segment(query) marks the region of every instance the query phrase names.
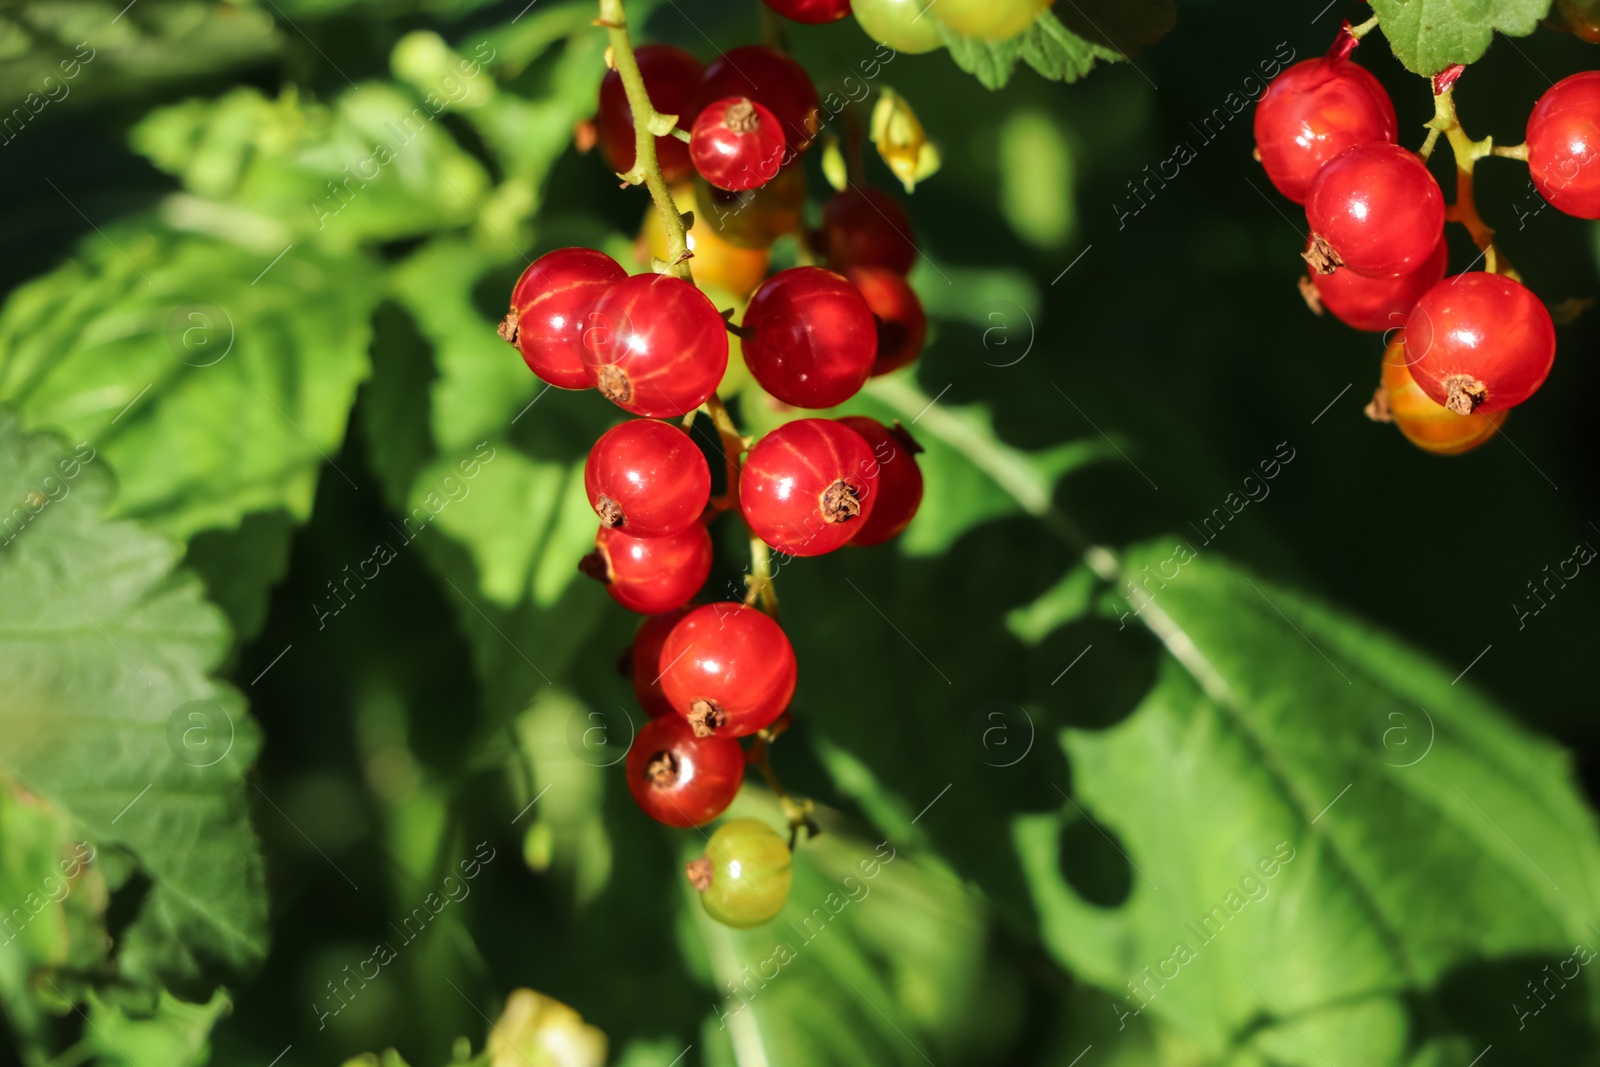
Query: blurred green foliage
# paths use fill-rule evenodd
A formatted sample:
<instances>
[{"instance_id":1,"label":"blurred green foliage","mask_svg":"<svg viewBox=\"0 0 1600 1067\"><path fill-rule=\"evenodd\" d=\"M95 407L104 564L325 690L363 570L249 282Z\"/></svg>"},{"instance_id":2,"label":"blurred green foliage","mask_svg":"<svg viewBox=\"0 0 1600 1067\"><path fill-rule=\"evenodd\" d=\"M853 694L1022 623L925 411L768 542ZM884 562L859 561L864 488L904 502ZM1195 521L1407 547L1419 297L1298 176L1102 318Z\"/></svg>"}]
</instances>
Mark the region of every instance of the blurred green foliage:
<instances>
[{"instance_id":1,"label":"blurred green foliage","mask_svg":"<svg viewBox=\"0 0 1600 1067\"><path fill-rule=\"evenodd\" d=\"M1379 341L1307 315L1294 291L1300 222L1254 167L1244 97L1267 58L1317 55L1357 4L1063 3L1019 40L891 59L878 77L913 104L946 163L907 200L925 251L913 277L934 325L921 363L873 385L847 409L914 424L929 488L920 517L898 544L784 565L777 580L802 669L793 729L773 750L789 788L818 800L824 833L798 850L791 903L769 927L733 932L706 919L680 873L701 837L652 825L631 805L618 763L642 718L614 664L633 624L573 568L594 534L581 463L616 411L595 395L546 391L494 333L513 279L543 250L586 243L628 260L645 202L573 146L605 66L586 2L503 0L8 0L0 5L5 303L0 313L0 982L0 1055L27 1064L511 1063L605 1038L613 1064L1471 1064L1490 1046L1509 1062L1593 1062L1600 997L1578 950L1600 942L1592 698L1581 674L1600 592L1574 578L1532 619L1507 610L1593 530L1591 321L1567 327L1552 382L1484 452L1441 464L1358 414L1378 371ZM1421 71L1480 58L1456 91L1465 122L1506 144L1550 80L1595 64L1585 44L1551 31L1489 47L1490 27L1527 34L1549 3L1489 0L1417 22L1420 4L1375 4L1398 56L1372 36L1359 54L1393 89L1408 144L1432 110ZM1509 160L1482 172L1479 204L1531 284L1551 302L1595 291L1595 233L1538 206ZM713 54L771 31L755 2L629 3L637 36ZM826 99L877 48L849 21L784 31ZM747 555L738 530L721 526L710 596L737 590ZM790 418L748 382L731 399L749 433ZM780 821L773 796L752 784L729 813ZM1150 176L1182 143L1193 157L1174 178Z\"/></svg>"}]
</instances>

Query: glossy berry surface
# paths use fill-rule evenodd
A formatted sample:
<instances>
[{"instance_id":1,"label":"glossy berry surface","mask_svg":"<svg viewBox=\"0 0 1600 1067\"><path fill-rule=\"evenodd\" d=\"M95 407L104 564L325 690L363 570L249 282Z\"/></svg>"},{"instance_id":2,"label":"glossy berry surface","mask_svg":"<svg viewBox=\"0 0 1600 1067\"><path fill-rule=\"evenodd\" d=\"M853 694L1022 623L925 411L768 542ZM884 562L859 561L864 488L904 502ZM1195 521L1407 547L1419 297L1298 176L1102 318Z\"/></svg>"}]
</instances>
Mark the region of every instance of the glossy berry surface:
<instances>
[{"instance_id":1,"label":"glossy berry surface","mask_svg":"<svg viewBox=\"0 0 1600 1067\"><path fill-rule=\"evenodd\" d=\"M1404 333L1400 330L1389 344L1384 355L1380 384L1366 413L1375 420L1392 422L1408 440L1422 450L1439 455L1453 455L1470 451L1485 443L1495 435L1508 415L1508 411L1462 415L1451 411L1429 397L1416 383L1406 366Z\"/></svg>"},{"instance_id":2,"label":"glossy berry surface","mask_svg":"<svg viewBox=\"0 0 1600 1067\"><path fill-rule=\"evenodd\" d=\"M790 893L792 878L791 853L785 838L762 821L742 818L726 821L711 835L703 856L687 864L687 878L699 894L703 908L712 919L729 927L746 928L761 925L778 915Z\"/></svg>"},{"instance_id":3,"label":"glossy berry surface","mask_svg":"<svg viewBox=\"0 0 1600 1067\"><path fill-rule=\"evenodd\" d=\"M740 480L740 503L751 531L776 550L792 556L817 556L840 548L858 534L870 518L876 499L877 462L867 441L853 429L835 420L812 418L789 422L768 433L749 451Z\"/></svg>"},{"instance_id":4,"label":"glossy berry surface","mask_svg":"<svg viewBox=\"0 0 1600 1067\"><path fill-rule=\"evenodd\" d=\"M677 115L679 128L689 129L696 115L695 99L703 68L692 54L680 48L664 45L644 45L635 49L635 56L653 107L662 115ZM617 173L626 173L635 165L636 137L631 111L620 74L614 69L608 71L601 82L595 125L600 147L608 166ZM658 161L667 180L671 182L688 178L693 172L688 145L673 136L657 136L655 144Z\"/></svg>"},{"instance_id":5,"label":"glossy berry surface","mask_svg":"<svg viewBox=\"0 0 1600 1067\"><path fill-rule=\"evenodd\" d=\"M927 319L920 300L903 275L881 267L856 267L846 271L846 276L866 300L877 324L877 351L870 374L874 376L890 373L915 361L920 354L926 337Z\"/></svg>"},{"instance_id":6,"label":"glossy berry surface","mask_svg":"<svg viewBox=\"0 0 1600 1067\"><path fill-rule=\"evenodd\" d=\"M893 198L881 190L852 186L830 198L823 210L821 241L823 253L829 267L840 272L858 266L878 266L903 274L909 273L917 260L918 250L909 216Z\"/></svg>"},{"instance_id":7,"label":"glossy berry surface","mask_svg":"<svg viewBox=\"0 0 1600 1067\"><path fill-rule=\"evenodd\" d=\"M1552 317L1537 297L1522 284L1500 275L1476 272L1456 276L1434 287L1418 301L1406 324L1406 357L1412 377L1430 398L1459 414L1503 411L1524 402L1542 385L1553 363L1556 341Z\"/></svg>"},{"instance_id":8,"label":"glossy berry surface","mask_svg":"<svg viewBox=\"0 0 1600 1067\"><path fill-rule=\"evenodd\" d=\"M514 344L531 370L542 380L563 389L586 389L594 385L585 367L584 333L595 304L613 285L628 276L621 266L604 253L588 248L564 248L545 254L528 266L512 290L510 310L499 328L500 336Z\"/></svg>"},{"instance_id":9,"label":"glossy berry surface","mask_svg":"<svg viewBox=\"0 0 1600 1067\"><path fill-rule=\"evenodd\" d=\"M678 417L696 408L714 392L726 369L728 356L726 324L711 301L691 283L669 275L640 274L614 284L594 307L585 336L585 367L601 394L633 414L656 418Z\"/></svg>"},{"instance_id":10,"label":"glossy berry surface","mask_svg":"<svg viewBox=\"0 0 1600 1067\"><path fill-rule=\"evenodd\" d=\"M1006 40L1024 32L1042 12L1051 6L1052 0L941 0L932 7L932 13L951 29L963 35L991 41Z\"/></svg>"},{"instance_id":11,"label":"glossy berry surface","mask_svg":"<svg viewBox=\"0 0 1600 1067\"><path fill-rule=\"evenodd\" d=\"M837 421L861 434L871 449L877 464L876 500L866 522L850 541L853 546L864 547L879 544L899 535L910 523L920 506L924 489L924 479L914 456L922 450L906 430L897 423L892 429L867 416L846 416Z\"/></svg>"},{"instance_id":12,"label":"glossy berry surface","mask_svg":"<svg viewBox=\"0 0 1600 1067\"><path fill-rule=\"evenodd\" d=\"M888 46L898 53L921 54L943 47L944 41L938 27L938 20L930 13L937 0L855 0L852 10L863 31L872 39Z\"/></svg>"},{"instance_id":13,"label":"glossy berry surface","mask_svg":"<svg viewBox=\"0 0 1600 1067\"><path fill-rule=\"evenodd\" d=\"M727 242L741 248L766 250L777 238L800 231L806 202L806 183L803 164L797 161L782 167L770 182L755 189L736 192L717 188L702 180L695 184L696 229L702 227Z\"/></svg>"},{"instance_id":14,"label":"glossy berry surface","mask_svg":"<svg viewBox=\"0 0 1600 1067\"><path fill-rule=\"evenodd\" d=\"M1396 115L1388 93L1369 71L1346 58L1324 57L1294 64L1274 79L1258 102L1254 116L1256 147L1268 178L1281 193L1297 203L1304 203L1322 165L1352 146L1369 143L1394 143L1397 130Z\"/></svg>"},{"instance_id":15,"label":"glossy berry surface","mask_svg":"<svg viewBox=\"0 0 1600 1067\"><path fill-rule=\"evenodd\" d=\"M700 605L690 604L673 611L649 616L641 622L628 657L628 666L634 692L641 709L652 718L675 714L661 685L661 677L664 664L659 654L676 623Z\"/></svg>"},{"instance_id":16,"label":"glossy berry surface","mask_svg":"<svg viewBox=\"0 0 1600 1067\"><path fill-rule=\"evenodd\" d=\"M637 538L603 527L597 533L595 551L581 561L580 569L587 575L603 582L612 599L626 609L643 614L657 614L671 611L684 605L701 589L710 573L713 551L709 534L703 523L696 523L684 531L668 537Z\"/></svg>"},{"instance_id":17,"label":"glossy berry surface","mask_svg":"<svg viewBox=\"0 0 1600 1067\"><path fill-rule=\"evenodd\" d=\"M781 121L790 155L804 152L821 128L820 104L816 90L808 74L795 60L777 49L759 45L747 45L730 50L706 69L697 98L697 109L723 98L747 97L769 109Z\"/></svg>"},{"instance_id":18,"label":"glossy berry surface","mask_svg":"<svg viewBox=\"0 0 1600 1067\"><path fill-rule=\"evenodd\" d=\"M683 828L703 825L720 815L733 800L743 781L745 757L736 739L720 737L697 738L683 718L671 715L653 720L640 729L625 759L629 789L637 803L651 818L666 825Z\"/></svg>"},{"instance_id":19,"label":"glossy berry surface","mask_svg":"<svg viewBox=\"0 0 1600 1067\"><path fill-rule=\"evenodd\" d=\"M691 611L671 630L659 655L663 666L661 684L671 706L700 736L743 737L770 725L787 707L796 685L797 669L793 648L779 624L763 613L739 603L718 602Z\"/></svg>"},{"instance_id":20,"label":"glossy berry surface","mask_svg":"<svg viewBox=\"0 0 1600 1067\"><path fill-rule=\"evenodd\" d=\"M739 191L753 189L772 181L785 159L786 138L778 119L768 108L745 97L716 100L702 109L691 130L690 155L698 174L711 184L724 190Z\"/></svg>"},{"instance_id":21,"label":"glossy berry surface","mask_svg":"<svg viewBox=\"0 0 1600 1067\"><path fill-rule=\"evenodd\" d=\"M878 328L866 299L845 277L820 267L794 267L772 276L754 293L743 320L743 354L750 371L763 388L784 403L803 408L824 408L838 405L857 393L872 371L877 349Z\"/></svg>"},{"instance_id":22,"label":"glossy berry surface","mask_svg":"<svg viewBox=\"0 0 1600 1067\"><path fill-rule=\"evenodd\" d=\"M1319 274L1308 266L1309 278L1321 307L1343 322L1357 329L1380 332L1403 327L1410 312L1422 295L1443 279L1447 269L1448 247L1442 236L1433 255L1420 267L1408 273L1389 277L1372 278L1349 270L1338 270L1330 274Z\"/></svg>"},{"instance_id":23,"label":"glossy berry surface","mask_svg":"<svg viewBox=\"0 0 1600 1067\"><path fill-rule=\"evenodd\" d=\"M1586 219L1600 218L1600 71L1587 71L1563 79L1544 93L1531 112L1527 126L1528 167L1535 187L1546 201L1567 214Z\"/></svg>"},{"instance_id":24,"label":"glossy berry surface","mask_svg":"<svg viewBox=\"0 0 1600 1067\"><path fill-rule=\"evenodd\" d=\"M1307 204L1307 218L1313 232L1313 248L1306 257L1321 274L1342 267L1371 276L1397 275L1421 268L1434 252L1443 232L1445 205L1438 183L1417 156L1394 144L1370 143L1349 148L1324 166L1313 184Z\"/></svg>"},{"instance_id":25,"label":"glossy berry surface","mask_svg":"<svg viewBox=\"0 0 1600 1067\"><path fill-rule=\"evenodd\" d=\"M765 0L767 7L786 18L800 23L821 24L832 22L848 16L851 12L851 0Z\"/></svg>"},{"instance_id":26,"label":"glossy berry surface","mask_svg":"<svg viewBox=\"0 0 1600 1067\"><path fill-rule=\"evenodd\" d=\"M662 422L644 419L628 421L605 432L591 449L585 467L585 486L589 501L604 525L634 537L651 538L677 534L700 521L710 495L710 472L703 454L683 430Z\"/></svg>"}]
</instances>

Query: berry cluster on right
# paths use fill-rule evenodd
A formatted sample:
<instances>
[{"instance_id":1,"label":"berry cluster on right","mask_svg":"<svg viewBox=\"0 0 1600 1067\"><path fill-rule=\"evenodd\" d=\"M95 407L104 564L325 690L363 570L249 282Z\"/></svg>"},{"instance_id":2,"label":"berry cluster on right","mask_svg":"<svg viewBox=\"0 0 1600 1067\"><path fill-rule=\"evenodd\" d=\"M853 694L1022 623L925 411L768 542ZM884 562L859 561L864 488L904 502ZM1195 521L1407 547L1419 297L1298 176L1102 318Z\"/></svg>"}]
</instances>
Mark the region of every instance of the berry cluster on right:
<instances>
[{"instance_id":1,"label":"berry cluster on right","mask_svg":"<svg viewBox=\"0 0 1600 1067\"><path fill-rule=\"evenodd\" d=\"M1577 218L1600 219L1600 71L1580 73L1557 83L1541 97L1529 115L1525 145L1507 148L1468 139L1456 117L1452 88L1465 68L1453 66L1432 78L1436 112L1418 153L1400 146L1393 102L1377 78L1350 58L1361 34L1376 23L1357 29L1346 22L1329 54L1292 66L1274 79L1260 99L1254 117L1257 157L1277 191L1304 207L1308 226L1301 291L1314 312L1327 312L1356 329L1387 334L1381 380L1367 413L1377 421L1391 421L1417 446L1438 454L1461 454L1496 435L1508 411L1532 397L1550 374L1557 346L1552 311L1524 284L1497 248L1472 199L1473 166L1481 157L1501 156L1526 160L1534 186L1550 205ZM1465 272L1448 276L1447 220L1464 224L1479 251ZM1448 205L1427 160L1440 139L1449 143L1457 165L1456 203Z\"/></svg>"}]
</instances>

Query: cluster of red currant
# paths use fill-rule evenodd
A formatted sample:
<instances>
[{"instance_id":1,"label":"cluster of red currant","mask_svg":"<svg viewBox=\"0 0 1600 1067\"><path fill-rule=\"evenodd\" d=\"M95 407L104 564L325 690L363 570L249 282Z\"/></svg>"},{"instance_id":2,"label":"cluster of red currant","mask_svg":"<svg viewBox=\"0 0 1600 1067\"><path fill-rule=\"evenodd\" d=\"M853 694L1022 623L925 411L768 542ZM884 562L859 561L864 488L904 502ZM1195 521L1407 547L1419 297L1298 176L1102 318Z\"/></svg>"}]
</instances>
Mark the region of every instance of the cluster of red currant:
<instances>
[{"instance_id":1,"label":"cluster of red currant","mask_svg":"<svg viewBox=\"0 0 1600 1067\"><path fill-rule=\"evenodd\" d=\"M644 812L670 827L698 827L721 815L740 788L748 761L767 774L766 747L784 727L797 679L796 653L776 620L769 549L796 558L888 541L907 527L920 503L924 486L909 433L863 416L794 419L755 440L742 436L718 392L727 377L749 374L775 410L832 408L852 398L872 376L904 367L920 354L927 320L905 276L918 254L906 214L886 194L852 185L823 209L821 228L797 251L802 264L765 276L773 241L799 230L806 198L800 158L819 131L818 95L805 71L787 54L764 45L734 49L705 70L681 48L629 45L625 29L612 24L614 66L602 83L593 131L608 164L626 179L649 184L658 208L641 242L665 246L650 272L633 275L600 250L567 247L539 257L519 278L501 332L542 380L563 389L593 389L636 418L607 430L591 448L585 470L585 491L600 521L595 551L580 564L621 606L644 615L628 660L634 691L648 717L626 758L629 789ZM791 802L791 841L757 821L737 820L723 827L688 873L713 917L739 926L767 920L787 897L789 847L806 809ZM694 603L713 567L709 523L728 510L740 514L751 537L753 562L745 601ZM738 218L716 234L691 234L695 218L676 204L724 192L754 197L723 215ZM707 457L689 434L701 414L715 427L727 473L726 491L716 497ZM690 262L739 305L723 313L692 279ZM669 189L696 174L699 190ZM742 352L730 370L730 333Z\"/></svg>"},{"instance_id":2,"label":"cluster of red currant","mask_svg":"<svg viewBox=\"0 0 1600 1067\"><path fill-rule=\"evenodd\" d=\"M1571 216L1600 218L1600 71L1569 76L1546 92L1529 115L1526 145L1508 149L1468 139L1456 118L1451 89L1464 68L1452 67L1433 79L1436 114L1420 154L1397 145L1397 121L1391 99L1376 78L1349 58L1361 33L1347 23L1327 56L1297 64L1276 77L1258 104L1254 122L1258 157L1276 189L1305 208L1310 232L1304 254L1309 276L1300 283L1308 303L1358 329L1391 333L1380 384L1368 414L1396 424L1408 438L1429 452L1465 452L1495 435L1508 410L1535 394L1551 370L1556 344L1552 315L1500 256L1472 201L1472 168L1477 159L1491 154L1526 160L1536 189L1549 203ZM1448 251L1443 230L1447 219L1466 225L1486 267L1446 278ZM1448 206L1426 160L1442 134L1457 161L1457 203Z\"/></svg>"}]
</instances>

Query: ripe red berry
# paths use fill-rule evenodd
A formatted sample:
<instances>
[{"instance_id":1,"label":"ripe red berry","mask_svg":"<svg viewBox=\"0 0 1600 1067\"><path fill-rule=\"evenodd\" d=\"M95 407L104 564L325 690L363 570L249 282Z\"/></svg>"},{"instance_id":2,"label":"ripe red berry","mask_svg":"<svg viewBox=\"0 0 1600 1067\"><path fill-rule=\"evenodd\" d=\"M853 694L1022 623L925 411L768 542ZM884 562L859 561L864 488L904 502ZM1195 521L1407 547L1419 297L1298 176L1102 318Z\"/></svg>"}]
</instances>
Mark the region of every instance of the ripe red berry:
<instances>
[{"instance_id":1,"label":"ripe red berry","mask_svg":"<svg viewBox=\"0 0 1600 1067\"><path fill-rule=\"evenodd\" d=\"M1422 295L1443 279L1447 268L1448 248L1442 235L1434 253L1422 266L1411 272L1389 277L1373 278L1347 270L1338 270L1330 274L1319 274L1308 266L1309 280L1301 283L1313 287L1317 303L1343 322L1357 329L1380 332L1403 327L1410 312Z\"/></svg>"},{"instance_id":2,"label":"ripe red berry","mask_svg":"<svg viewBox=\"0 0 1600 1067\"><path fill-rule=\"evenodd\" d=\"M688 723L678 715L668 715L648 722L639 732L628 753L626 764L630 793L648 816L666 825L683 828L704 825L721 814L734 799L742 783L745 764L744 751L733 737L697 738Z\"/></svg>"},{"instance_id":3,"label":"ripe red berry","mask_svg":"<svg viewBox=\"0 0 1600 1067\"><path fill-rule=\"evenodd\" d=\"M792 556L814 556L833 551L850 541L869 521L877 496L877 461L869 444L858 432L835 420L812 418L789 422L768 433L749 451L740 480L741 507L749 529L774 549Z\"/></svg>"},{"instance_id":4,"label":"ripe red berry","mask_svg":"<svg viewBox=\"0 0 1600 1067\"><path fill-rule=\"evenodd\" d=\"M804 408L824 408L838 405L857 393L872 371L877 345L877 328L872 311L862 295L845 277L819 267L797 267L779 272L767 280L753 295L744 317L742 345L746 365L761 386L782 402Z\"/></svg>"},{"instance_id":5,"label":"ripe red berry","mask_svg":"<svg viewBox=\"0 0 1600 1067\"><path fill-rule=\"evenodd\" d=\"M886 374L914 362L922 350L927 328L927 319L919 299L903 275L881 267L862 266L849 269L845 274L866 301L875 318L877 326L877 352L871 371L872 376Z\"/></svg>"},{"instance_id":6,"label":"ripe red berry","mask_svg":"<svg viewBox=\"0 0 1600 1067\"><path fill-rule=\"evenodd\" d=\"M720 602L694 609L673 628L661 650L662 686L670 703L699 736L736 737L752 734L770 724L787 708L796 684L797 668L793 648L780 626L761 611L736 603Z\"/></svg>"},{"instance_id":7,"label":"ripe red berry","mask_svg":"<svg viewBox=\"0 0 1600 1067\"><path fill-rule=\"evenodd\" d=\"M681 48L663 45L644 45L635 49L635 56L653 107L662 115L677 115L679 128L690 128L698 111L694 100L702 73L701 63L691 54ZM626 173L635 165L636 137L631 111L620 75L616 70L609 70L602 81L595 124L600 146L610 168L617 173ZM693 172L688 145L672 136L658 136L655 141L657 158L667 181L672 182L688 178Z\"/></svg>"},{"instance_id":8,"label":"ripe red berry","mask_svg":"<svg viewBox=\"0 0 1600 1067\"><path fill-rule=\"evenodd\" d=\"M1600 71L1588 71L1567 77L1546 91L1532 110L1527 125L1527 159L1534 186L1545 200L1565 213L1587 219L1600 218Z\"/></svg>"},{"instance_id":9,"label":"ripe red berry","mask_svg":"<svg viewBox=\"0 0 1600 1067\"><path fill-rule=\"evenodd\" d=\"M1420 268L1435 251L1443 231L1445 204L1437 182L1421 161L1408 150L1389 143L1368 143L1349 148L1324 166L1314 181L1307 204L1307 217L1313 232L1313 245L1305 258L1322 274L1342 267L1371 276L1397 275Z\"/></svg>"},{"instance_id":10,"label":"ripe red berry","mask_svg":"<svg viewBox=\"0 0 1600 1067\"><path fill-rule=\"evenodd\" d=\"M1474 272L1456 276L1435 286L1418 301L1406 323L1406 358L1413 379L1433 401L1458 414L1489 413L1514 407L1529 398L1543 383L1553 363L1556 341L1551 315L1534 294L1521 284L1502 275Z\"/></svg>"},{"instance_id":11,"label":"ripe red berry","mask_svg":"<svg viewBox=\"0 0 1600 1067\"><path fill-rule=\"evenodd\" d=\"M1366 410L1367 417L1378 422L1392 422L1408 440L1424 451L1439 455L1456 455L1475 449L1492 438L1508 416L1508 411L1462 415L1451 411L1426 396L1406 368L1405 331L1399 330L1391 339L1384 353L1380 384Z\"/></svg>"},{"instance_id":12,"label":"ripe red berry","mask_svg":"<svg viewBox=\"0 0 1600 1067\"><path fill-rule=\"evenodd\" d=\"M690 153L697 172L708 182L722 189L736 192L756 188L773 180L785 158L786 142L780 122L769 109L744 97L715 100L701 111L691 130Z\"/></svg>"},{"instance_id":13,"label":"ripe red berry","mask_svg":"<svg viewBox=\"0 0 1600 1067\"><path fill-rule=\"evenodd\" d=\"M1393 105L1385 89L1369 71L1345 57L1329 56L1296 63L1273 80L1259 101L1253 119L1258 154L1270 181L1281 193L1297 203L1305 203L1316 176L1324 164L1351 146L1375 142L1394 143L1398 126Z\"/></svg>"},{"instance_id":14,"label":"ripe red berry","mask_svg":"<svg viewBox=\"0 0 1600 1067\"><path fill-rule=\"evenodd\" d=\"M585 367L601 394L633 414L656 418L678 417L700 406L716 389L726 369L728 357L727 325L710 300L692 284L670 275L644 274L630 277L614 284L594 307L585 336Z\"/></svg>"},{"instance_id":15,"label":"ripe red berry","mask_svg":"<svg viewBox=\"0 0 1600 1067\"><path fill-rule=\"evenodd\" d=\"M672 611L647 617L639 625L628 658L628 666L634 692L640 707L652 718L675 714L660 682L664 665L660 655L669 634L680 620L700 606L692 603Z\"/></svg>"},{"instance_id":16,"label":"ripe red berry","mask_svg":"<svg viewBox=\"0 0 1600 1067\"><path fill-rule=\"evenodd\" d=\"M684 605L700 590L709 575L713 551L709 534L703 523L696 523L677 534L665 537L637 538L603 527L597 533L595 550L580 562L580 570L588 576L604 583L613 600L628 610L644 614L657 614L671 611Z\"/></svg>"},{"instance_id":17,"label":"ripe red berry","mask_svg":"<svg viewBox=\"0 0 1600 1067\"><path fill-rule=\"evenodd\" d=\"M868 518L851 540L850 544L863 547L879 544L900 534L915 516L923 496L924 480L914 456L922 450L907 430L898 423L891 429L874 419L863 416L846 416L837 421L860 434L870 447L877 463L876 500Z\"/></svg>"},{"instance_id":18,"label":"ripe red berry","mask_svg":"<svg viewBox=\"0 0 1600 1067\"><path fill-rule=\"evenodd\" d=\"M829 23L844 18L851 13L851 0L764 0L770 9L787 18L800 23L817 24Z\"/></svg>"},{"instance_id":19,"label":"ripe red berry","mask_svg":"<svg viewBox=\"0 0 1600 1067\"><path fill-rule=\"evenodd\" d=\"M500 337L514 344L531 370L542 380L564 389L586 389L594 385L585 368L583 335L595 304L614 284L626 278L626 271L606 254L589 248L564 248L546 254L527 267L514 287L509 311L499 328Z\"/></svg>"},{"instance_id":20,"label":"ripe red berry","mask_svg":"<svg viewBox=\"0 0 1600 1067\"><path fill-rule=\"evenodd\" d=\"M820 128L820 103L811 79L797 62L783 52L767 46L749 45L732 49L706 69L697 98L697 110L719 99L746 97L768 108L782 124L790 155L797 155L807 148Z\"/></svg>"},{"instance_id":21,"label":"ripe red berry","mask_svg":"<svg viewBox=\"0 0 1600 1067\"><path fill-rule=\"evenodd\" d=\"M834 270L843 271L856 266L878 266L903 274L909 273L915 263L918 253L914 232L908 215L894 199L881 190L852 186L832 197L824 207L821 233L823 252L828 265Z\"/></svg>"},{"instance_id":22,"label":"ripe red berry","mask_svg":"<svg viewBox=\"0 0 1600 1067\"><path fill-rule=\"evenodd\" d=\"M683 430L662 422L644 419L628 421L605 432L590 450L585 469L585 487L590 502L604 525L634 537L651 538L677 534L700 520L710 496L710 472L703 454Z\"/></svg>"}]
</instances>

